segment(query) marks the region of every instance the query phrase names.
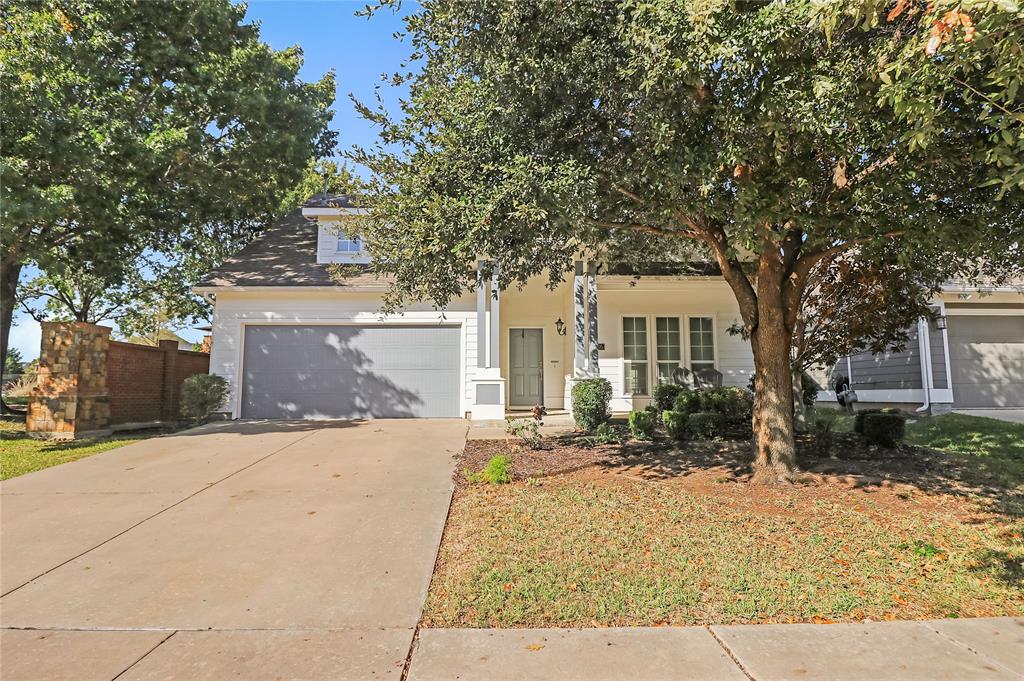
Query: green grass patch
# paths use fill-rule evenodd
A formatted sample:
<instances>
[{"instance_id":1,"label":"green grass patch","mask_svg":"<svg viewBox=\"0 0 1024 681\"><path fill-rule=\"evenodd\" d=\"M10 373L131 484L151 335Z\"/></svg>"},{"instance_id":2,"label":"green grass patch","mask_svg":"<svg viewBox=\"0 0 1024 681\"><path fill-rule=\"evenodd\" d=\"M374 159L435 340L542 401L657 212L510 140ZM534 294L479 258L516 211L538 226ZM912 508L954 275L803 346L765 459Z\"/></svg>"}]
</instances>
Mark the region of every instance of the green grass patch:
<instances>
[{"instance_id":1,"label":"green grass patch","mask_svg":"<svg viewBox=\"0 0 1024 681\"><path fill-rule=\"evenodd\" d=\"M962 414L945 414L939 416L923 417L907 425L907 441L912 444L947 451L1008 487L1024 486L1024 424L1006 422L1001 420Z\"/></svg>"},{"instance_id":2,"label":"green grass patch","mask_svg":"<svg viewBox=\"0 0 1024 681\"><path fill-rule=\"evenodd\" d=\"M56 465L73 461L136 442L139 438L117 436L105 438L67 441L39 440L27 437L25 430L24 423L2 420L0 424L0 480L5 480Z\"/></svg>"},{"instance_id":3,"label":"green grass patch","mask_svg":"<svg viewBox=\"0 0 1024 681\"><path fill-rule=\"evenodd\" d=\"M716 494L691 492L674 485L638 481L612 485L566 481L560 484L469 487L455 500L424 615L427 627L494 627L684 625L739 622L845 620L969 616L1022 615L1024 606L1020 567L1024 557L1020 529L1004 518L960 518L940 507L924 513L908 501L897 508L876 503L868 493L820 496L811 488L792 488L750 495L746 489Z\"/></svg>"}]
</instances>

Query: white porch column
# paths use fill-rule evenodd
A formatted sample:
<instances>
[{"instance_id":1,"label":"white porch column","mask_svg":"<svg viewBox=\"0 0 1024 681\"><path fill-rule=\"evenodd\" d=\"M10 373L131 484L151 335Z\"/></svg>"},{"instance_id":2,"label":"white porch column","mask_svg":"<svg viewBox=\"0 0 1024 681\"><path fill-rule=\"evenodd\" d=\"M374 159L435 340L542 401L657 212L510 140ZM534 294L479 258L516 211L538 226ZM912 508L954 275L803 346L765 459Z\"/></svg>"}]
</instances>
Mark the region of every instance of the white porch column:
<instances>
[{"instance_id":1,"label":"white porch column","mask_svg":"<svg viewBox=\"0 0 1024 681\"><path fill-rule=\"evenodd\" d=\"M484 261L478 261L477 266L477 276L478 280L477 289L477 336L478 342L477 363L477 367L481 369L487 367L487 354L485 349L487 341L487 282L483 277Z\"/></svg>"},{"instance_id":2,"label":"white porch column","mask_svg":"<svg viewBox=\"0 0 1024 681\"><path fill-rule=\"evenodd\" d=\"M584 272L584 263L576 260L573 279L573 316L574 350L573 376L582 376L586 371L587 367L586 344L586 310Z\"/></svg>"},{"instance_id":3,"label":"white porch column","mask_svg":"<svg viewBox=\"0 0 1024 681\"><path fill-rule=\"evenodd\" d=\"M599 375L598 324L598 307L597 292L596 265L595 261L589 261L587 265L587 318L588 372L594 376Z\"/></svg>"},{"instance_id":4,"label":"white porch column","mask_svg":"<svg viewBox=\"0 0 1024 681\"><path fill-rule=\"evenodd\" d=\"M492 263L480 260L478 264L477 309L477 362L471 385L472 396L471 400L470 415L473 420L503 420L505 412L505 380L501 377L500 360L500 308L498 278L497 270ZM489 281L484 276L488 269L491 269Z\"/></svg>"}]
</instances>

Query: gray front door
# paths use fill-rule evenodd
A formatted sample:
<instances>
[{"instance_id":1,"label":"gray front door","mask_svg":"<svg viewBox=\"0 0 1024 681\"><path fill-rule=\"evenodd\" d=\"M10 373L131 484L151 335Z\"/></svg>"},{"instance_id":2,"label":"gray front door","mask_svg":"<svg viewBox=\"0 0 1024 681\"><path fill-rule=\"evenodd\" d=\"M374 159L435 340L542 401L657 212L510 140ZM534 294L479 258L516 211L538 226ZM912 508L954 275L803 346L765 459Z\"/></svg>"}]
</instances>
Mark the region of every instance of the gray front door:
<instances>
[{"instance_id":1,"label":"gray front door","mask_svg":"<svg viewBox=\"0 0 1024 681\"><path fill-rule=\"evenodd\" d=\"M245 418L292 418L296 419L402 417L458 417L459 413L461 330L457 326L251 325L245 327L241 416Z\"/></svg>"},{"instance_id":2,"label":"gray front door","mask_svg":"<svg viewBox=\"0 0 1024 681\"><path fill-rule=\"evenodd\" d=\"M543 404L543 334L542 329L525 329L513 328L509 330L510 338L509 348L510 366L509 376L510 384L509 406L531 406Z\"/></svg>"}]
</instances>

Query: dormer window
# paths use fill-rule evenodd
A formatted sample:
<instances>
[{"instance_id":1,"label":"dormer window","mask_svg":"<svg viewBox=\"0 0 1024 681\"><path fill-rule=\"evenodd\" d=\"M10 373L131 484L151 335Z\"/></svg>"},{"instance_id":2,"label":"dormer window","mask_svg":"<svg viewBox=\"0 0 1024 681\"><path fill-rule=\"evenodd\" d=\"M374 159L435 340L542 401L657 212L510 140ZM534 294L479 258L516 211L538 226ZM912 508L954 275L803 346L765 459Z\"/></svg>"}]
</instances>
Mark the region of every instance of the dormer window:
<instances>
[{"instance_id":1,"label":"dormer window","mask_svg":"<svg viewBox=\"0 0 1024 681\"><path fill-rule=\"evenodd\" d=\"M362 250L362 243L359 237L351 238L344 235L339 235L337 242L337 252L342 253L360 253Z\"/></svg>"}]
</instances>

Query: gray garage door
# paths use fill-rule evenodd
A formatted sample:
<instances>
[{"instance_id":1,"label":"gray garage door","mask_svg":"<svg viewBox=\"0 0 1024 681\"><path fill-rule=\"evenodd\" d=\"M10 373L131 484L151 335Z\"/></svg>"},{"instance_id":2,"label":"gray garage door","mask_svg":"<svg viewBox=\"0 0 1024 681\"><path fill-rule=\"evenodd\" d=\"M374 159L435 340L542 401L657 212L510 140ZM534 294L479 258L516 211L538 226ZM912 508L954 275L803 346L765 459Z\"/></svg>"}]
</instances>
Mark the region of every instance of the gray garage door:
<instances>
[{"instance_id":1,"label":"gray garage door","mask_svg":"<svg viewBox=\"0 0 1024 681\"><path fill-rule=\"evenodd\" d=\"M1024 316L948 316L949 347L955 406L963 408L1008 407L1024 407Z\"/></svg>"},{"instance_id":2,"label":"gray garage door","mask_svg":"<svg viewBox=\"0 0 1024 681\"><path fill-rule=\"evenodd\" d=\"M459 417L460 328L447 326L252 325L246 327L244 340L242 418L293 418L297 419L399 417Z\"/></svg>"}]
</instances>

